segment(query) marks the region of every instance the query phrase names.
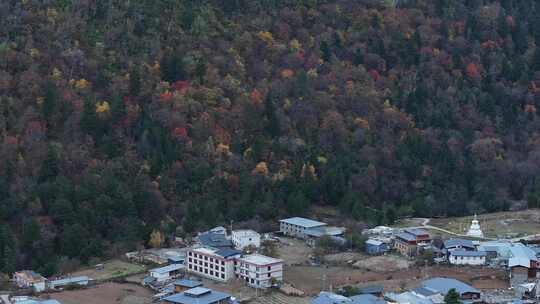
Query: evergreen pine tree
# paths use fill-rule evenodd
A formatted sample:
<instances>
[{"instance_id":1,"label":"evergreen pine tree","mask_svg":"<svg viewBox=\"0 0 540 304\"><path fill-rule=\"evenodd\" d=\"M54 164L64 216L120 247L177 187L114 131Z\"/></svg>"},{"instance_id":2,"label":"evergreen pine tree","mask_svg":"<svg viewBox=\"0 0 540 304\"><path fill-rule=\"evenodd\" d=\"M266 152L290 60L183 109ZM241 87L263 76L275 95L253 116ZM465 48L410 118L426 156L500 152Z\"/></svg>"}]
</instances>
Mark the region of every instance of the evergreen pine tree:
<instances>
[{"instance_id":1,"label":"evergreen pine tree","mask_svg":"<svg viewBox=\"0 0 540 304\"><path fill-rule=\"evenodd\" d=\"M322 59L326 62L329 62L331 59L332 54L329 46L327 42L326 41L322 41L320 45L320 50L322 55Z\"/></svg>"}]
</instances>

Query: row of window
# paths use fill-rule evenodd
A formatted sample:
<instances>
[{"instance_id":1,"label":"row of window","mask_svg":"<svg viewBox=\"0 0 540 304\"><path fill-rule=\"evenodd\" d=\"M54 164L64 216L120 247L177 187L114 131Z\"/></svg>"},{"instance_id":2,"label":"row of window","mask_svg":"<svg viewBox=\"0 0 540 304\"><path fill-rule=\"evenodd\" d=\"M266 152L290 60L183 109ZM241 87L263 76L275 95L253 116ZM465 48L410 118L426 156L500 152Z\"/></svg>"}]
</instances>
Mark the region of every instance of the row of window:
<instances>
[{"instance_id":1,"label":"row of window","mask_svg":"<svg viewBox=\"0 0 540 304\"><path fill-rule=\"evenodd\" d=\"M267 275L259 275L257 272L256 277L257 278L262 277L266 277L270 278L271 277L271 273L267 273ZM240 275L249 276L249 274L250 272L244 270L240 270Z\"/></svg>"},{"instance_id":2,"label":"row of window","mask_svg":"<svg viewBox=\"0 0 540 304\"><path fill-rule=\"evenodd\" d=\"M188 265L194 265L192 264L203 266L206 268L208 268L218 270L221 268L222 273L223 272L225 271L225 267L223 266L216 265L211 263L209 264L208 262L204 262L201 260L192 260L192 258L188 258Z\"/></svg>"},{"instance_id":3,"label":"row of window","mask_svg":"<svg viewBox=\"0 0 540 304\"><path fill-rule=\"evenodd\" d=\"M222 264L220 265L225 265L225 262L226 261L215 258L209 257L205 255L199 254L189 251L187 256L191 256L197 259L200 259L205 261L209 261L211 263L215 263L213 262L220 263Z\"/></svg>"},{"instance_id":4,"label":"row of window","mask_svg":"<svg viewBox=\"0 0 540 304\"><path fill-rule=\"evenodd\" d=\"M213 276L217 278L225 279L225 274L217 271L211 270L195 265L193 265L189 264L188 267L189 270L197 272L206 274L207 275Z\"/></svg>"}]
</instances>

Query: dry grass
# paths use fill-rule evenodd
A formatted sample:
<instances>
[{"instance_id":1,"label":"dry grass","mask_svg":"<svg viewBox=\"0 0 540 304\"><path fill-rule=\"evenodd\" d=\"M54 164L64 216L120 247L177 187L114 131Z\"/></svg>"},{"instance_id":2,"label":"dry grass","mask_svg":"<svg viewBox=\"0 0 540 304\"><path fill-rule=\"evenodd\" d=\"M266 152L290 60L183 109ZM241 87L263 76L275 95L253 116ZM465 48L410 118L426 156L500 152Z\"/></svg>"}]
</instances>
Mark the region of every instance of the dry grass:
<instances>
[{"instance_id":1,"label":"dry grass","mask_svg":"<svg viewBox=\"0 0 540 304\"><path fill-rule=\"evenodd\" d=\"M486 237L490 237L495 238L499 237L504 238L511 238L520 237L525 235L536 234L540 233L540 210L534 209L535 210L530 210L514 212L503 212L479 215L478 217L482 229ZM473 217L468 217L435 219L431 220L429 224L438 227L443 228L456 233L464 233L469 227Z\"/></svg>"},{"instance_id":2,"label":"dry grass","mask_svg":"<svg viewBox=\"0 0 540 304\"><path fill-rule=\"evenodd\" d=\"M148 304L152 302L151 298L152 294L151 291L139 285L131 284L106 283L86 289L66 291L51 294L51 298L55 299L64 304L144 304Z\"/></svg>"},{"instance_id":3,"label":"dry grass","mask_svg":"<svg viewBox=\"0 0 540 304\"><path fill-rule=\"evenodd\" d=\"M94 267L80 270L72 274L75 276L84 275L96 280L107 280L139 273L143 272L147 269L143 266L118 260L111 260L103 263L104 267L102 270L96 270Z\"/></svg>"}]
</instances>

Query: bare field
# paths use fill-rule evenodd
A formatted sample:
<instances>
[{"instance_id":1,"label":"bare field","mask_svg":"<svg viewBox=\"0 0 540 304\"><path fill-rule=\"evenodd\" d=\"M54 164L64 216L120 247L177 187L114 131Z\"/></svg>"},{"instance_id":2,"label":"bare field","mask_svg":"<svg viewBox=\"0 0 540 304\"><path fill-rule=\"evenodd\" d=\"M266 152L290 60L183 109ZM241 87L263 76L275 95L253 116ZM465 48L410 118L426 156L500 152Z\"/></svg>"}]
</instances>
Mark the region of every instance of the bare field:
<instances>
[{"instance_id":1,"label":"bare field","mask_svg":"<svg viewBox=\"0 0 540 304\"><path fill-rule=\"evenodd\" d=\"M144 304L148 304L152 302L151 298L152 294L151 291L139 285L131 284L107 283L85 289L68 291L64 291L57 293L50 294L50 297L59 301L65 304Z\"/></svg>"},{"instance_id":2,"label":"bare field","mask_svg":"<svg viewBox=\"0 0 540 304\"><path fill-rule=\"evenodd\" d=\"M302 240L285 237L280 237L281 242L278 245L277 251L278 251L279 258L283 259L287 265L291 265L304 264L309 262L309 257L312 253L313 250Z\"/></svg>"},{"instance_id":3,"label":"bare field","mask_svg":"<svg viewBox=\"0 0 540 304\"><path fill-rule=\"evenodd\" d=\"M540 233L540 209L532 209L530 210L511 212L503 212L479 215L478 218L482 229L486 237L514 238L526 235L536 234ZM432 219L429 224L430 225L442 228L457 233L464 233L469 227L473 216L467 217Z\"/></svg>"},{"instance_id":4,"label":"bare field","mask_svg":"<svg viewBox=\"0 0 540 304\"><path fill-rule=\"evenodd\" d=\"M359 261L360 270L349 267L333 266L290 266L285 268L284 275L285 281L302 290L308 295L315 295L322 289L328 290L350 285L380 284L384 286L386 290L397 290L417 287L420 281L432 277L438 276L455 278L470 283L483 289L488 288L507 288L508 286L504 271L486 268L467 268L439 266L425 267L412 267L409 261L395 257L390 256L390 260L386 257L374 257ZM486 282L492 284L486 287Z\"/></svg>"},{"instance_id":5,"label":"bare field","mask_svg":"<svg viewBox=\"0 0 540 304\"><path fill-rule=\"evenodd\" d=\"M140 265L126 262L119 260L111 260L103 263L104 267L102 270L96 270L94 267L80 270L71 275L78 276L87 276L92 279L99 280L107 280L115 278L139 273L145 271L145 267Z\"/></svg>"}]
</instances>

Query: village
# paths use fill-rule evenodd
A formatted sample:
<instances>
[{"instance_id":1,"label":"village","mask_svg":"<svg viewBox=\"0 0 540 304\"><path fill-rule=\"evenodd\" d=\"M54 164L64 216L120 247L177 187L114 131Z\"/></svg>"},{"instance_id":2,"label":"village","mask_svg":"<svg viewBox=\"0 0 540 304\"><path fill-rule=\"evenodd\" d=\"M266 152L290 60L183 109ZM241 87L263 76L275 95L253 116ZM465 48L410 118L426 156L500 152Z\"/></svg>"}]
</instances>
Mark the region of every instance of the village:
<instances>
[{"instance_id":1,"label":"village","mask_svg":"<svg viewBox=\"0 0 540 304\"><path fill-rule=\"evenodd\" d=\"M488 238L484 234L480 222L475 216L464 234L457 234L427 225L427 219L420 224L391 227L380 226L361 231L361 247L352 238L345 227L338 227L313 219L295 217L279 220L279 232L260 233L254 230L219 227L199 233L190 241L179 239L176 247L145 249L126 253L122 261L99 264L88 270L63 277L47 278L31 270L22 270L14 273L11 282L16 288L15 292L0 295L0 304L47 304L106 303L100 296L110 293L115 299L109 303L219 304L258 303L327 304L342 303L361 304L406 303L431 304L446 303L450 296L464 303L535 303L540 297L540 283L538 272L540 265L540 249L535 238L529 239ZM114 274L111 278L104 275L108 271Z\"/></svg>"}]
</instances>

